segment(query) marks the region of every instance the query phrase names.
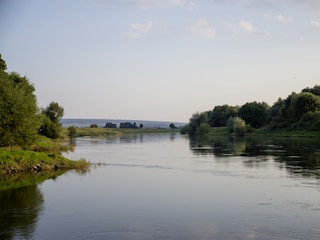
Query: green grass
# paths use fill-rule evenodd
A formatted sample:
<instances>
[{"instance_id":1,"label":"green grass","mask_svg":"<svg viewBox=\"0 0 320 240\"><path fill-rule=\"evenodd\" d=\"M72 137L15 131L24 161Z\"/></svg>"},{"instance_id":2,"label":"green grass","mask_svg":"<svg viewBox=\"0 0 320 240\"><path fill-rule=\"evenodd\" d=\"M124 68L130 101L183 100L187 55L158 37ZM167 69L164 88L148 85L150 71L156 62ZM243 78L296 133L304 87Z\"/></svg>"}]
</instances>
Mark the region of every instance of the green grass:
<instances>
[{"instance_id":1,"label":"green grass","mask_svg":"<svg viewBox=\"0 0 320 240\"><path fill-rule=\"evenodd\" d=\"M74 136L75 137L91 136L96 137L103 136L107 137L112 136L116 136L120 134L120 132L112 129L104 128L76 128L76 132ZM65 128L63 130L63 135L68 136L68 130L69 129Z\"/></svg>"},{"instance_id":2,"label":"green grass","mask_svg":"<svg viewBox=\"0 0 320 240\"><path fill-rule=\"evenodd\" d=\"M62 155L43 152L38 152L27 150L13 150L1 148L0 151L0 174L16 173L21 172L32 171L36 171L34 170L38 165L41 169L41 171L46 170L69 169L85 169L89 167L90 163L84 160L74 161L68 159L62 156Z\"/></svg>"},{"instance_id":3,"label":"green grass","mask_svg":"<svg viewBox=\"0 0 320 240\"><path fill-rule=\"evenodd\" d=\"M68 144L65 143L67 142L63 139L53 140L44 136L39 136L35 144L31 145L25 150L29 150L38 152L42 152L59 153L68 151L73 150L73 146L71 146Z\"/></svg>"},{"instance_id":4,"label":"green grass","mask_svg":"<svg viewBox=\"0 0 320 240\"><path fill-rule=\"evenodd\" d=\"M158 128L144 128L132 129L118 128L114 129L106 128L76 128L76 133L74 137L82 137L86 136L99 137L106 137L119 136L123 134L130 133L163 133L176 132L180 132L180 129ZM68 129L64 127L63 132L66 137L68 134Z\"/></svg>"}]
</instances>

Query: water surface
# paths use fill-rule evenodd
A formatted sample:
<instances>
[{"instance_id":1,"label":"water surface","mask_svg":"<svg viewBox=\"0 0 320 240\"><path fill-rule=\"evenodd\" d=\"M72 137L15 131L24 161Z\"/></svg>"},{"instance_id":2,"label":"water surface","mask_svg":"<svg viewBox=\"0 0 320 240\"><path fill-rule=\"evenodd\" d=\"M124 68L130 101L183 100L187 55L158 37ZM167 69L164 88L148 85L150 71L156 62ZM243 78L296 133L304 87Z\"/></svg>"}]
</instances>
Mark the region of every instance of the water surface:
<instances>
[{"instance_id":1,"label":"water surface","mask_svg":"<svg viewBox=\"0 0 320 240\"><path fill-rule=\"evenodd\" d=\"M5 221L5 213L10 210L11 215L16 213L18 217L2 227L2 233L6 232L6 239L28 238L33 239L256 239L320 239L320 208L319 157L320 144L316 140L268 139L200 139L190 140L186 136L174 134L136 134L113 138L77 138L75 152L66 155L74 159L84 158L101 165L92 168L86 175L70 172L32 187L16 189L14 193L2 190L0 202L13 201L10 205L1 210L1 222ZM26 206L15 198L27 191L32 202Z\"/></svg>"}]
</instances>

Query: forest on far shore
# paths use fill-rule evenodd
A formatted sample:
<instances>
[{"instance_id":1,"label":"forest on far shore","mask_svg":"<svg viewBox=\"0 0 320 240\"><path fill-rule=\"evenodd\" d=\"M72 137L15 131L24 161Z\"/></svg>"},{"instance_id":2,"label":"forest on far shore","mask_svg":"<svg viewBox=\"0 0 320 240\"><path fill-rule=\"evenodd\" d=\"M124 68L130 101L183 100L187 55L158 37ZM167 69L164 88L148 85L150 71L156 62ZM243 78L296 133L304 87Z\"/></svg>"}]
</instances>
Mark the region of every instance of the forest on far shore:
<instances>
[{"instance_id":1,"label":"forest on far shore","mask_svg":"<svg viewBox=\"0 0 320 240\"><path fill-rule=\"evenodd\" d=\"M219 105L208 111L193 114L188 123L181 131L181 133L193 135L199 135L209 133L212 127L227 127L228 134L242 135L249 133L257 129L263 129L266 131L273 131L277 130L288 131L320 131L320 85L316 85L312 88L307 87L299 93L292 92L286 99L279 98L271 107L265 102L248 102L241 106Z\"/></svg>"}]
</instances>

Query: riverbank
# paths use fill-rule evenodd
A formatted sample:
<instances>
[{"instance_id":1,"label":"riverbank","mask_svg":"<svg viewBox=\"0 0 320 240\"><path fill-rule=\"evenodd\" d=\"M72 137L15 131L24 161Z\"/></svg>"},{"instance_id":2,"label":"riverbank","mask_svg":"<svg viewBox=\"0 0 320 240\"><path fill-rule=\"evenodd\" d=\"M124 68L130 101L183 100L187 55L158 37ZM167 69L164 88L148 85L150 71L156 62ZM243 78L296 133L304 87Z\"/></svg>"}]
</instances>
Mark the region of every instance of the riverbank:
<instances>
[{"instance_id":1,"label":"riverbank","mask_svg":"<svg viewBox=\"0 0 320 240\"><path fill-rule=\"evenodd\" d=\"M78 137L90 136L95 137L106 137L119 136L124 134L133 133L165 133L176 132L180 132L180 128L172 128L174 129L166 128L135 128L137 129L131 128L92 128L86 127L88 128L84 128L74 127L71 134L70 129L71 128L63 128L63 133L65 136Z\"/></svg>"},{"instance_id":2,"label":"riverbank","mask_svg":"<svg viewBox=\"0 0 320 240\"><path fill-rule=\"evenodd\" d=\"M90 163L84 160L74 161L68 159L58 154L32 151L28 150L20 150L0 149L0 174L12 174L22 172L30 172L28 171L38 172L43 171L63 169L67 170L72 169L85 169L89 167Z\"/></svg>"},{"instance_id":3,"label":"riverbank","mask_svg":"<svg viewBox=\"0 0 320 240\"><path fill-rule=\"evenodd\" d=\"M264 129L253 129L249 132L244 134L246 135L243 136L255 136L274 137L278 137L307 138L320 138L320 132L318 131L293 131L277 130L271 131ZM210 135L221 136L228 136L227 129L226 127L213 127L215 128L211 128L209 133Z\"/></svg>"},{"instance_id":4,"label":"riverbank","mask_svg":"<svg viewBox=\"0 0 320 240\"><path fill-rule=\"evenodd\" d=\"M43 136L39 136L35 144L31 145L26 149L22 149L18 147L10 147L0 148L0 175L7 174L11 174L23 172L30 172L53 171L64 169L64 170L75 169L84 170L89 169L90 163L85 160L80 160L76 161L70 160L62 156L60 152L72 151L72 146L65 144L64 140L54 140L47 138Z\"/></svg>"}]
</instances>

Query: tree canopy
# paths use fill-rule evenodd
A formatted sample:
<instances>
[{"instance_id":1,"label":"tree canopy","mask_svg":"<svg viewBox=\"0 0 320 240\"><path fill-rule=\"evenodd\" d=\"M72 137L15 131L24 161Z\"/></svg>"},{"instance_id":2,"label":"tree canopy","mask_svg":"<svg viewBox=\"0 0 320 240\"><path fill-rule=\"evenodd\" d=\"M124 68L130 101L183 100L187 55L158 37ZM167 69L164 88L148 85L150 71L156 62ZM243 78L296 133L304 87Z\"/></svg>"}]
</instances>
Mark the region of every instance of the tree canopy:
<instances>
[{"instance_id":1,"label":"tree canopy","mask_svg":"<svg viewBox=\"0 0 320 240\"><path fill-rule=\"evenodd\" d=\"M43 134L49 137L55 138L59 136L61 128L59 121L63 115L63 108L53 101L41 114L37 104L37 100L35 94L35 88L25 76L22 76L16 72L6 73L7 66L6 63L2 58L0 53L0 146L17 146L26 147L34 143L39 135L39 133L43 133L46 128L46 133L49 132L54 134Z\"/></svg>"},{"instance_id":2,"label":"tree canopy","mask_svg":"<svg viewBox=\"0 0 320 240\"><path fill-rule=\"evenodd\" d=\"M14 146L12 145L26 146L34 142L37 135L40 122L36 98L34 94L35 88L26 77L24 77L15 72L9 73L5 73L6 65L5 61L1 58L0 61L0 137L0 146Z\"/></svg>"}]
</instances>

